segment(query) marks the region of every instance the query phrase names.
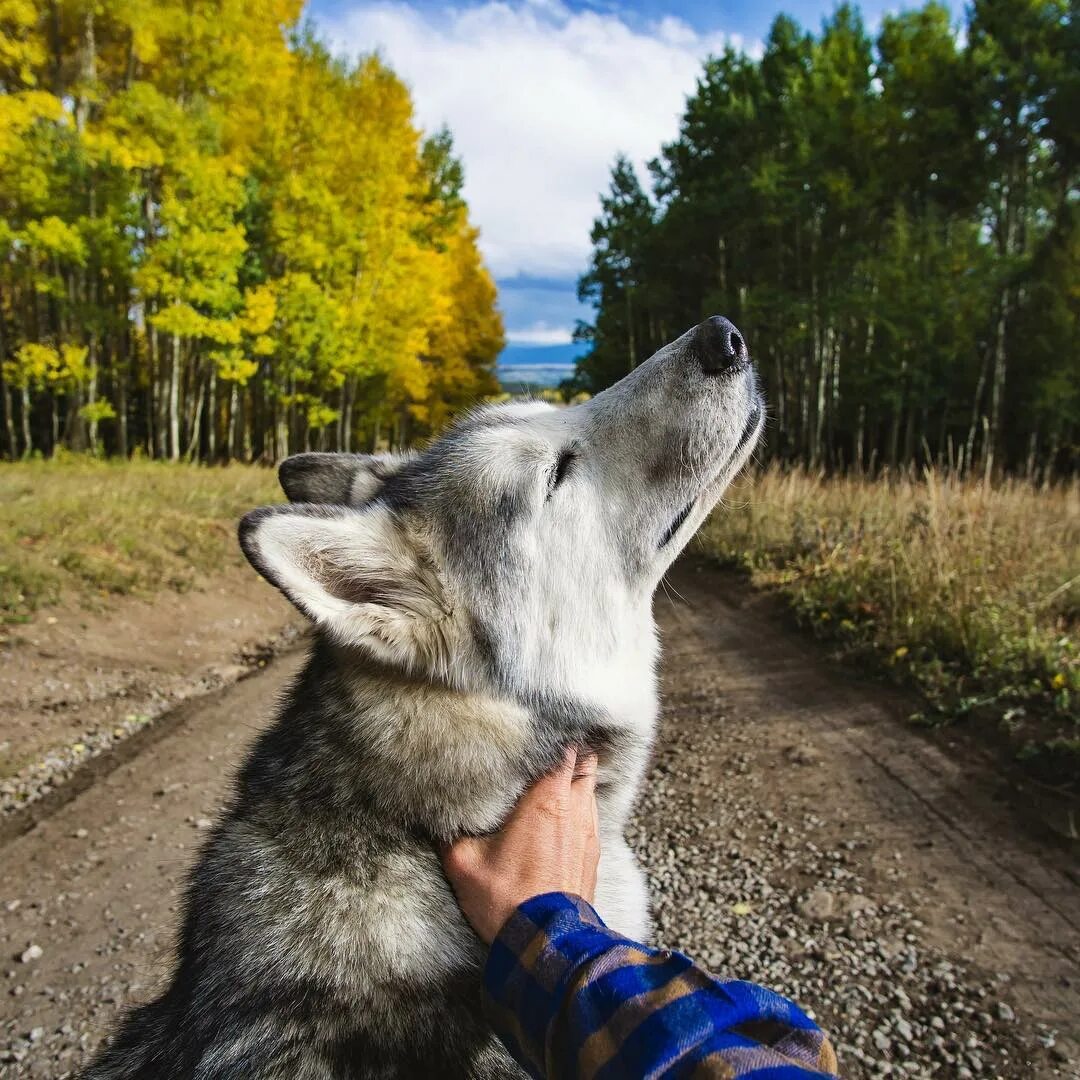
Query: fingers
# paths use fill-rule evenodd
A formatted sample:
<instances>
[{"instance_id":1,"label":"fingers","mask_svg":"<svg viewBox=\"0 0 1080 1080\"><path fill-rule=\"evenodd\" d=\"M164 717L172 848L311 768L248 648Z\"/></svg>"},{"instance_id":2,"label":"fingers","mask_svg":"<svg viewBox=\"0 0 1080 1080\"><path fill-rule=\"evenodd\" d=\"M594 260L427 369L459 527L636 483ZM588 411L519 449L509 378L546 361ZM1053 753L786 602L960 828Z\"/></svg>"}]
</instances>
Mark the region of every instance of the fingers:
<instances>
[{"instance_id":1,"label":"fingers","mask_svg":"<svg viewBox=\"0 0 1080 1080\"><path fill-rule=\"evenodd\" d=\"M573 782L575 783L591 781L594 788L598 766L598 759L595 751L584 749L576 750L576 759L573 774Z\"/></svg>"},{"instance_id":2,"label":"fingers","mask_svg":"<svg viewBox=\"0 0 1080 1080\"><path fill-rule=\"evenodd\" d=\"M598 807L595 795L596 773L594 756L590 775L573 785L574 797L578 797L578 789L587 790L587 805L584 809L587 835L582 853L582 884L580 895L592 904L595 896L598 867L600 856L600 845Z\"/></svg>"},{"instance_id":3,"label":"fingers","mask_svg":"<svg viewBox=\"0 0 1080 1080\"><path fill-rule=\"evenodd\" d=\"M533 787L533 791L542 791L549 796L566 796L569 792L574 777L577 757L574 747L568 747L564 752L561 762L549 773L536 782Z\"/></svg>"},{"instance_id":4,"label":"fingers","mask_svg":"<svg viewBox=\"0 0 1080 1080\"><path fill-rule=\"evenodd\" d=\"M571 787L571 797L573 804L573 812L580 822L586 837L582 852L580 895L591 903L595 895L597 873L600 854L598 808L595 792L597 781L598 762L595 753L587 752L578 756L575 777Z\"/></svg>"},{"instance_id":5,"label":"fingers","mask_svg":"<svg viewBox=\"0 0 1080 1080\"><path fill-rule=\"evenodd\" d=\"M518 820L526 819L535 813L560 815L564 812L569 802L576 757L574 749L570 747L564 754L562 761L554 770L540 778L524 792L511 814L508 823Z\"/></svg>"},{"instance_id":6,"label":"fingers","mask_svg":"<svg viewBox=\"0 0 1080 1080\"><path fill-rule=\"evenodd\" d=\"M536 813L561 816L569 812L587 817L595 814L595 791L597 780L597 755L590 751L579 751L570 746L565 752L559 765L549 773L539 779L525 791L508 819L508 825L516 821L527 820Z\"/></svg>"},{"instance_id":7,"label":"fingers","mask_svg":"<svg viewBox=\"0 0 1080 1080\"><path fill-rule=\"evenodd\" d=\"M596 754L590 751L581 751L578 755L571 785L570 796L573 803L580 808L588 809L591 813L595 813L595 791L597 782L598 760Z\"/></svg>"}]
</instances>

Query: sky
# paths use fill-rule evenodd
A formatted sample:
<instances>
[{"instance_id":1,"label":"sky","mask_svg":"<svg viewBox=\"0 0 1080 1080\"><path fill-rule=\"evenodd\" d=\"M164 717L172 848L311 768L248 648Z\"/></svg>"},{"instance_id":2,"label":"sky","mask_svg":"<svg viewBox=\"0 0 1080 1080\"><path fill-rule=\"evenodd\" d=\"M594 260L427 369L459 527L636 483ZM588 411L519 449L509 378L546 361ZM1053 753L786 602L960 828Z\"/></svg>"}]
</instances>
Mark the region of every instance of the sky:
<instances>
[{"instance_id":1,"label":"sky","mask_svg":"<svg viewBox=\"0 0 1080 1080\"><path fill-rule=\"evenodd\" d=\"M693 90L702 59L729 44L759 54L772 19L782 10L815 31L834 4L795 0L776 6L749 1L668 3L663 0L568 2L561 0L460 0L452 4L413 0L311 0L306 11L334 52L351 57L376 50L411 88L418 124L427 132L448 125L465 168L465 193L487 263L496 280L509 343L502 362L540 361L567 362L577 350L568 343L575 321L592 313L576 299L576 278L586 269L590 250L589 232L616 153L626 153L646 178L643 165L676 135L685 97ZM870 28L901 4L868 0L860 5ZM952 1L957 19L963 5Z\"/></svg>"}]
</instances>

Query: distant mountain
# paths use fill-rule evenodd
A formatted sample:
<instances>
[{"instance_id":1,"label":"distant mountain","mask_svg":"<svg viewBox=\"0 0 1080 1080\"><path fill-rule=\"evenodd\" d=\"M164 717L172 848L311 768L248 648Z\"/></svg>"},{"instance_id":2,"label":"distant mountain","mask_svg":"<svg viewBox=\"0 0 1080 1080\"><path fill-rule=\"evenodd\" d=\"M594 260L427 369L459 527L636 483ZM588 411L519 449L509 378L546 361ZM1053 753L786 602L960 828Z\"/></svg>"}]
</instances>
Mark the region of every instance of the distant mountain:
<instances>
[{"instance_id":1,"label":"distant mountain","mask_svg":"<svg viewBox=\"0 0 1080 1080\"><path fill-rule=\"evenodd\" d=\"M575 360L587 351L587 347L579 344L544 346L511 345L506 347L498 359L497 372L503 384L527 383L553 387L572 374Z\"/></svg>"}]
</instances>

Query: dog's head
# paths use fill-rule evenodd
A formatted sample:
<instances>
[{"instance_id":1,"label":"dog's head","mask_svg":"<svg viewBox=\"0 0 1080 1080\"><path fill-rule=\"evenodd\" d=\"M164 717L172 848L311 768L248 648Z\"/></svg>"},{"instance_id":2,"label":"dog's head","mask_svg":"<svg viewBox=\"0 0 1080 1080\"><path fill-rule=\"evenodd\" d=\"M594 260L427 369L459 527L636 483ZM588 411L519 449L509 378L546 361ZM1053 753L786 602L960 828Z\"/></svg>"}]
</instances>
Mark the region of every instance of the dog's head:
<instances>
[{"instance_id":1,"label":"dog's head","mask_svg":"<svg viewBox=\"0 0 1080 1080\"><path fill-rule=\"evenodd\" d=\"M281 466L281 481L293 504L254 510L241 522L241 545L254 566L339 644L367 650L380 660L472 689L482 685L529 692L541 685L601 698L627 678L627 664L652 662L651 596L663 574L747 459L763 427L763 408L744 341L728 320L713 316L668 345L614 386L585 403L562 409L538 403L490 405L464 417L419 454L405 457L334 454L298 454Z\"/></svg>"}]
</instances>

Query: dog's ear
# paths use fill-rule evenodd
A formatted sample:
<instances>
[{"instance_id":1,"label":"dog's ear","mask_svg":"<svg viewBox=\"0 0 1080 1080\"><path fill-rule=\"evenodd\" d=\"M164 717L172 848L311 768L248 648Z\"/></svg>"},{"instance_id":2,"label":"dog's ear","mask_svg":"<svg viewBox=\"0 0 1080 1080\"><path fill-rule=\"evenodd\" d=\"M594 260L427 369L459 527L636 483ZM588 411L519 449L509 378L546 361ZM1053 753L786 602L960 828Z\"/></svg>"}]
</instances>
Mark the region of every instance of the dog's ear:
<instances>
[{"instance_id":1,"label":"dog's ear","mask_svg":"<svg viewBox=\"0 0 1080 1080\"><path fill-rule=\"evenodd\" d=\"M312 453L295 454L282 462L278 471L279 481L290 502L360 506L377 492L386 478L398 470L407 459L404 455L381 454L375 455L344 453Z\"/></svg>"},{"instance_id":2,"label":"dog's ear","mask_svg":"<svg viewBox=\"0 0 1080 1080\"><path fill-rule=\"evenodd\" d=\"M240 545L252 565L312 620L342 644L365 646L380 659L412 667L434 658L444 637L439 625L451 612L440 576L431 557L386 508L377 503L361 509L303 504L268 507L250 512L240 521Z\"/></svg>"}]
</instances>

